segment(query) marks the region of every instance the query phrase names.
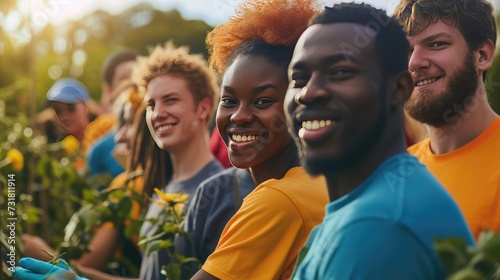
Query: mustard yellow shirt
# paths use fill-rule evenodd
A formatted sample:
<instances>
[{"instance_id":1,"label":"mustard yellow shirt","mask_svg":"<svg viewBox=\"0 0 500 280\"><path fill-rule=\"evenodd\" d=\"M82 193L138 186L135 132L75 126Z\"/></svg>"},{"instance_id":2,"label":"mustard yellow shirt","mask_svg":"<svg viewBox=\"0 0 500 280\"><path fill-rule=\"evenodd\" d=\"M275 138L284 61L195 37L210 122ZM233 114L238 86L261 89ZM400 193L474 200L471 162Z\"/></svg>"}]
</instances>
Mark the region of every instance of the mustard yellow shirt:
<instances>
[{"instance_id":1,"label":"mustard yellow shirt","mask_svg":"<svg viewBox=\"0 0 500 280\"><path fill-rule=\"evenodd\" d=\"M211 254L203 266L203 270L221 279L287 279L291 277L297 255L307 239L313 227L321 223L328 200L327 188L323 177L311 178L301 167L296 167L289 170L281 180L271 179L261 184L245 198L240 209L227 224L221 236L215 252Z\"/></svg>"}]
</instances>

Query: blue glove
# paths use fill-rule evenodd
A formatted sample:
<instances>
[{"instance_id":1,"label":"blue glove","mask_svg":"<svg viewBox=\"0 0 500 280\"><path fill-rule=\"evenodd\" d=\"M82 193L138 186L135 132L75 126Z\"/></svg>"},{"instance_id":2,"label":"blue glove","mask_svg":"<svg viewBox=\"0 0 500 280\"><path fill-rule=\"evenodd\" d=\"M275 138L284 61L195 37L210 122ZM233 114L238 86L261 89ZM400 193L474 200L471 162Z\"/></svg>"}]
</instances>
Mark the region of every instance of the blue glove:
<instances>
[{"instance_id":1,"label":"blue glove","mask_svg":"<svg viewBox=\"0 0 500 280\"><path fill-rule=\"evenodd\" d=\"M13 276L14 279L25 280L39 280L46 279L61 280L65 279L76 280L84 280L88 278L80 277L73 272L69 267L68 263L62 259L56 259L60 262L55 265L50 263L38 260L31 258L22 258L19 262L19 266L14 269Z\"/></svg>"}]
</instances>

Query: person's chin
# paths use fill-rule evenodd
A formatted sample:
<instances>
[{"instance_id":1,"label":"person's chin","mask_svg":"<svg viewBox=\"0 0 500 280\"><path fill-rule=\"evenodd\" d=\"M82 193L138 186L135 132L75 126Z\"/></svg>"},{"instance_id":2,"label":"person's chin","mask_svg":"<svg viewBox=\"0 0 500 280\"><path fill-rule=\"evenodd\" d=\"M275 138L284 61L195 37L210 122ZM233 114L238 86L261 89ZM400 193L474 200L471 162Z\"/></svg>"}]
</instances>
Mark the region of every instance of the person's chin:
<instances>
[{"instance_id":1,"label":"person's chin","mask_svg":"<svg viewBox=\"0 0 500 280\"><path fill-rule=\"evenodd\" d=\"M302 160L302 165L308 174L312 175L313 176L324 175L331 171L330 163L326 161L314 159L310 159L304 158Z\"/></svg>"}]
</instances>

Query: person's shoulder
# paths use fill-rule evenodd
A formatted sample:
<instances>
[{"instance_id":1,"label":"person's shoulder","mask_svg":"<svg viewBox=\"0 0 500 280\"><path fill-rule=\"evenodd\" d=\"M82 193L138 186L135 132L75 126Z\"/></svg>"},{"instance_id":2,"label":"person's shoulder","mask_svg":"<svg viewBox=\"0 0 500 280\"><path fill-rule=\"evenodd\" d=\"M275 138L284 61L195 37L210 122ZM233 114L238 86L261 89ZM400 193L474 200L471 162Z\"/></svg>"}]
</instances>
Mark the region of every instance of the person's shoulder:
<instances>
[{"instance_id":1,"label":"person's shoulder","mask_svg":"<svg viewBox=\"0 0 500 280\"><path fill-rule=\"evenodd\" d=\"M309 188L313 188L326 186L326 184L323 176L312 176L305 171L302 167L294 167L287 171L287 172L283 178L279 179L273 179L265 181L261 185L265 186L279 189L284 188L291 189L292 187L301 188L307 185Z\"/></svg>"},{"instance_id":2,"label":"person's shoulder","mask_svg":"<svg viewBox=\"0 0 500 280\"><path fill-rule=\"evenodd\" d=\"M209 191L218 188L222 187L227 186L233 183L235 168L229 168L212 175L203 181L198 187L198 189L200 189L204 191Z\"/></svg>"},{"instance_id":3,"label":"person's shoulder","mask_svg":"<svg viewBox=\"0 0 500 280\"><path fill-rule=\"evenodd\" d=\"M337 212L358 219L364 219L368 218L398 221L408 208L416 210L410 202L415 201L417 197L422 197L442 191L442 187L436 179L431 174L414 156L405 153L396 155L383 162L375 172L359 186L342 199L339 205L343 205Z\"/></svg>"},{"instance_id":4,"label":"person's shoulder","mask_svg":"<svg viewBox=\"0 0 500 280\"><path fill-rule=\"evenodd\" d=\"M116 135L111 131L110 131L97 140L91 144L89 148L88 153L89 154L105 151L107 151L112 147L115 145L114 139L114 135Z\"/></svg>"},{"instance_id":5,"label":"person's shoulder","mask_svg":"<svg viewBox=\"0 0 500 280\"><path fill-rule=\"evenodd\" d=\"M430 138L427 138L411 146L407 149L408 153L409 153L419 158L419 156L427 153L430 152Z\"/></svg>"},{"instance_id":6,"label":"person's shoulder","mask_svg":"<svg viewBox=\"0 0 500 280\"><path fill-rule=\"evenodd\" d=\"M96 117L93 121L89 123L89 127L90 127L99 131L102 132L110 131L116 123L117 122L116 117L115 115L110 113L111 114L103 114Z\"/></svg>"},{"instance_id":7,"label":"person's shoulder","mask_svg":"<svg viewBox=\"0 0 500 280\"><path fill-rule=\"evenodd\" d=\"M288 171L282 179L276 180L269 180L258 186L256 190L252 194L260 199L268 201L276 207L280 207L278 202L292 206L303 216L317 215L318 213L322 217L324 213L324 208L328 201L328 193L325 180L323 176L313 177L306 172L302 167L294 167Z\"/></svg>"},{"instance_id":8,"label":"person's shoulder","mask_svg":"<svg viewBox=\"0 0 500 280\"><path fill-rule=\"evenodd\" d=\"M274 198L282 197L286 197L295 204L307 204L311 200L317 200L318 202L327 202L328 198L326 182L323 176L314 177L310 175L301 167L293 167L287 172L283 178L279 179L271 179L264 182L257 186L255 193L257 193L261 196L269 196L269 193L273 193Z\"/></svg>"},{"instance_id":9,"label":"person's shoulder","mask_svg":"<svg viewBox=\"0 0 500 280\"><path fill-rule=\"evenodd\" d=\"M482 133L484 134L491 134L493 139L496 139L493 141L498 141L496 140L500 139L500 116L495 119L495 121ZM500 147L500 146L496 146L499 147ZM499 149L500 151L500 148L498 148ZM488 136L490 135L486 135Z\"/></svg>"},{"instance_id":10,"label":"person's shoulder","mask_svg":"<svg viewBox=\"0 0 500 280\"><path fill-rule=\"evenodd\" d=\"M216 160L215 159L211 161L201 170L201 173L208 174L209 177L217 174L225 170L223 166Z\"/></svg>"}]
</instances>

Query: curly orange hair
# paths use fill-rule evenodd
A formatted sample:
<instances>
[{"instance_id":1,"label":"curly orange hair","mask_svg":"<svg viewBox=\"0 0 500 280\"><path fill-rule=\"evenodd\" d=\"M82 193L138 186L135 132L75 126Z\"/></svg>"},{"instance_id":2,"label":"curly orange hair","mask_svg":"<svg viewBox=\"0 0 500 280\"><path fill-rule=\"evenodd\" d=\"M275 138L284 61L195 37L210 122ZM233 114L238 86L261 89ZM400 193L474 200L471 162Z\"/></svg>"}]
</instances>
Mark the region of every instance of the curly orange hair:
<instances>
[{"instance_id":1,"label":"curly orange hair","mask_svg":"<svg viewBox=\"0 0 500 280\"><path fill-rule=\"evenodd\" d=\"M209 63L220 75L225 70L228 59L236 48L246 41L255 40L261 40L268 44L275 45L281 45L293 47L302 33L307 27L310 18L319 11L319 3L314 0L247 0L238 6L236 12L236 16L231 18L227 23L216 26L212 31L207 34L206 43L210 56Z\"/></svg>"}]
</instances>

